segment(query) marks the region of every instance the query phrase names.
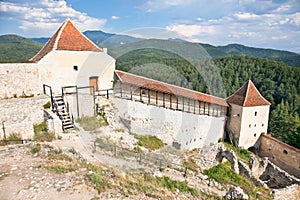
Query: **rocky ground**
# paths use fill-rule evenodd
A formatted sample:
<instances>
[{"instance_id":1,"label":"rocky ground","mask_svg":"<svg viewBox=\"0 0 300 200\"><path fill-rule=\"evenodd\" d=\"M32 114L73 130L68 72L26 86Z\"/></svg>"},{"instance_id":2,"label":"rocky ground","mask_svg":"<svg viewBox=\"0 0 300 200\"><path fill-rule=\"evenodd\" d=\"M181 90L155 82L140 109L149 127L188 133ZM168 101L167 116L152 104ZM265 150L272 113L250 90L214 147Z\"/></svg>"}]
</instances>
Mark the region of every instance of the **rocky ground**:
<instances>
[{"instance_id":1,"label":"rocky ground","mask_svg":"<svg viewBox=\"0 0 300 200\"><path fill-rule=\"evenodd\" d=\"M257 199L244 194L242 188L227 184L221 184L209 178L200 172L218 164L216 156L220 149L224 149L224 144L209 145L202 149L188 152L180 151L168 146L155 151L149 154L149 150L142 148L143 154L142 160L134 154L127 152L132 152L136 146L137 139L117 121L113 111L112 105L106 107L106 119L109 125L90 131L86 131L77 124L79 129L70 133L62 134L62 139L51 142L37 143L33 142L24 144L5 146L0 146L0 200L17 199L98 199L221 199L225 196L229 199ZM273 190L274 194L269 196L278 199L300 199L300 185L292 185L277 191ZM194 170L184 171L182 165L186 160ZM172 182L160 184L164 177L168 177ZM101 138L107 143L95 143L96 138ZM107 144L113 144L118 147L116 152L112 147ZM156 163L157 159L164 159L164 163ZM197 195L193 194L193 189L197 190ZM258 191L258 199L263 199ZM154 159L145 157L150 154ZM178 183L187 183L184 187ZM165 184L174 184L169 187ZM269 193L270 189L264 188ZM104 102L107 105L111 102ZM163 170L159 170L162 165Z\"/></svg>"}]
</instances>

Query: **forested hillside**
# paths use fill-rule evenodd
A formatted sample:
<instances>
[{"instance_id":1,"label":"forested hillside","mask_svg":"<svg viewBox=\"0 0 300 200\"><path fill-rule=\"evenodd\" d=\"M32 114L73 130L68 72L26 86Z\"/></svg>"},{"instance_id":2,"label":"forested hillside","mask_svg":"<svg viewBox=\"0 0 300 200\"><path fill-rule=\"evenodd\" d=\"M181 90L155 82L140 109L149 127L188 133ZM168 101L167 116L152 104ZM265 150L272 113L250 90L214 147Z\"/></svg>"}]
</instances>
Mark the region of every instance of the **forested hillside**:
<instances>
[{"instance_id":1,"label":"forested hillside","mask_svg":"<svg viewBox=\"0 0 300 200\"><path fill-rule=\"evenodd\" d=\"M292 67L283 63L259 58L253 58L245 56L234 56L203 61L194 60L190 62L174 54L162 50L152 49L139 49L123 55L117 59L117 69L127 71L177 85L208 93L211 93L218 96L227 97L231 95L249 79L253 81L264 97L272 103L269 127L269 132L275 137L293 146L300 148L300 122L299 118L300 112L300 68ZM218 73L214 68L218 69L223 81L225 91L219 91L220 83L207 83L215 81L215 74L211 70ZM207 87L208 84L217 86L215 91Z\"/></svg>"},{"instance_id":2,"label":"forested hillside","mask_svg":"<svg viewBox=\"0 0 300 200\"><path fill-rule=\"evenodd\" d=\"M30 39L25 38L15 35L2 35L4 36L0 36L0 62L4 63L7 62L25 62L33 56L42 48L42 44L38 42L36 42Z\"/></svg>"}]
</instances>

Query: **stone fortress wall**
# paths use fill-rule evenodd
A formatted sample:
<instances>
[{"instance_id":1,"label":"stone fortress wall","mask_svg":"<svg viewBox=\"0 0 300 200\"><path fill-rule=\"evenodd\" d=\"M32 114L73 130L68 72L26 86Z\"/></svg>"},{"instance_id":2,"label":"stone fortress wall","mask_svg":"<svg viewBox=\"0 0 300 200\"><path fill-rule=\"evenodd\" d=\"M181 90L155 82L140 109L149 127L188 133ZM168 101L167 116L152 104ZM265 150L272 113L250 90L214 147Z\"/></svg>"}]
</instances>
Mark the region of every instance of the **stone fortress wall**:
<instances>
[{"instance_id":1,"label":"stone fortress wall","mask_svg":"<svg viewBox=\"0 0 300 200\"><path fill-rule=\"evenodd\" d=\"M3 139L4 135L4 130L7 138L12 133L20 134L22 137L22 139L33 139L34 132L33 128L33 124L37 124L44 121L44 114L43 105L51 99L47 96L41 95L36 97L28 98L15 98L0 100L0 139Z\"/></svg>"},{"instance_id":2,"label":"stone fortress wall","mask_svg":"<svg viewBox=\"0 0 300 200\"><path fill-rule=\"evenodd\" d=\"M6 63L4 64L0 64L0 98L8 98L15 97L28 96L40 94L43 92L42 84L40 82L39 72L38 65L33 63Z\"/></svg>"},{"instance_id":3,"label":"stone fortress wall","mask_svg":"<svg viewBox=\"0 0 300 200\"><path fill-rule=\"evenodd\" d=\"M258 142L258 153L260 157L268 157L270 161L274 162L273 163L281 168L290 174L296 176L294 177L300 178L300 150L285 143L265 134L262 134Z\"/></svg>"}]
</instances>

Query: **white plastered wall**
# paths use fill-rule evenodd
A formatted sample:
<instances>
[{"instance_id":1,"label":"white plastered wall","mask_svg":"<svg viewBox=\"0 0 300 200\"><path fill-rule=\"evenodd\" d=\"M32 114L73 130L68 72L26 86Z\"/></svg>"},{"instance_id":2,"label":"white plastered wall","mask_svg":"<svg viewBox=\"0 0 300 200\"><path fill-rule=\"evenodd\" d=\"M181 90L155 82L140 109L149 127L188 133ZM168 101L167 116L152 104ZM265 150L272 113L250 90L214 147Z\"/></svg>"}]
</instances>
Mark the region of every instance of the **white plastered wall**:
<instances>
[{"instance_id":1,"label":"white plastered wall","mask_svg":"<svg viewBox=\"0 0 300 200\"><path fill-rule=\"evenodd\" d=\"M159 138L164 142L170 145L174 142L178 143L182 149L189 149L200 148L211 143L217 143L220 138L223 138L224 131L225 117L216 117L204 115L198 115L164 108L124 99L118 98L113 98L112 100L118 111L117 116L121 121L126 122L126 126L130 129L131 132L141 135L153 135Z\"/></svg>"},{"instance_id":2,"label":"white plastered wall","mask_svg":"<svg viewBox=\"0 0 300 200\"><path fill-rule=\"evenodd\" d=\"M80 87L85 86L89 86L89 77L98 77L98 89L107 89L112 88L113 80L113 76L115 68L115 61L112 57L107 54L103 52L77 51L68 51L60 50L58 51L53 51L47 54L42 60L38 62L40 75L42 83L49 85L52 87L54 93L60 93L63 86L74 86L76 85ZM74 66L77 66L77 70L74 69Z\"/></svg>"},{"instance_id":3,"label":"white plastered wall","mask_svg":"<svg viewBox=\"0 0 300 200\"><path fill-rule=\"evenodd\" d=\"M261 134L262 133L267 133L268 124L269 112L270 106L256 106L252 107L243 107L242 117L241 122L241 128L239 140L239 146L242 147L246 149L255 145ZM255 114L256 111L256 116Z\"/></svg>"}]
</instances>

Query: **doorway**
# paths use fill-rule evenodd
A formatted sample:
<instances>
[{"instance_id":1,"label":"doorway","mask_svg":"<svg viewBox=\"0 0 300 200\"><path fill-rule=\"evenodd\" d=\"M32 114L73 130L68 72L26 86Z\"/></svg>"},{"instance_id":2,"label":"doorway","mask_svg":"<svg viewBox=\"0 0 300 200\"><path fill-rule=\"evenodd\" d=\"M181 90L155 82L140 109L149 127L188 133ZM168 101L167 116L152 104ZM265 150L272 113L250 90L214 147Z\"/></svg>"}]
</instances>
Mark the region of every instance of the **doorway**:
<instances>
[{"instance_id":1,"label":"doorway","mask_svg":"<svg viewBox=\"0 0 300 200\"><path fill-rule=\"evenodd\" d=\"M98 89L98 76L92 76L94 77L90 77L89 80L89 85L92 86L90 89L90 93L93 94L93 89L94 87L94 91L97 91Z\"/></svg>"}]
</instances>

